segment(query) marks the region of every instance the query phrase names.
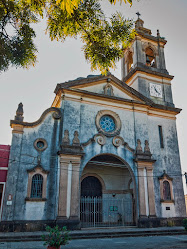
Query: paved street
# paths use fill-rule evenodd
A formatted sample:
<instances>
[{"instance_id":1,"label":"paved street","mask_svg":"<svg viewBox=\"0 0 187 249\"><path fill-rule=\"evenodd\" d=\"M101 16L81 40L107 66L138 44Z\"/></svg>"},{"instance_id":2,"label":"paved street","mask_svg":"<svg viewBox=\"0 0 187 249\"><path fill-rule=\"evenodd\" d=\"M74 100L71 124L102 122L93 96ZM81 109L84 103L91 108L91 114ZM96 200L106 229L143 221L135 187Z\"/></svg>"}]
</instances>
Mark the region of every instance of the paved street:
<instances>
[{"instance_id":1,"label":"paved street","mask_svg":"<svg viewBox=\"0 0 187 249\"><path fill-rule=\"evenodd\" d=\"M139 237L117 238L94 239L90 239L72 240L69 244L62 248L67 249L122 249L126 249L124 248L133 249L168 249L187 248L187 235L180 235L176 236L159 236ZM0 245L0 249L44 249L47 248L43 246L43 242L10 242L6 243L1 242Z\"/></svg>"}]
</instances>

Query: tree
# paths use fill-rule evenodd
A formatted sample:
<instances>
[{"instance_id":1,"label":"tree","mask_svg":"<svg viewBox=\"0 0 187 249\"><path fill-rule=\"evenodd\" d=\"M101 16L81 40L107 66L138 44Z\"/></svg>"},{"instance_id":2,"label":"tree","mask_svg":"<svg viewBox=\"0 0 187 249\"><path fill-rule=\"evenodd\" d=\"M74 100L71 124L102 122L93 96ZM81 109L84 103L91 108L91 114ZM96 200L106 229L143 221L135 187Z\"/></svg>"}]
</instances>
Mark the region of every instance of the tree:
<instances>
[{"instance_id":1,"label":"tree","mask_svg":"<svg viewBox=\"0 0 187 249\"><path fill-rule=\"evenodd\" d=\"M46 30L49 34L51 40L59 40L64 41L68 37L80 37L83 42L83 49L86 59L90 62L92 71L98 69L103 73L106 73L110 68L114 68L116 62L123 54L123 48L127 47L135 35L133 27L133 23L131 20L127 20L119 13L114 13L108 21L98 0L2 0L0 3L0 71L4 71L8 69L10 65L18 67L28 67L36 62L36 54L37 50L33 41L35 34L34 29L31 27L32 23L37 23L41 18L45 17L47 20L47 26ZM108 0L111 4L115 4L116 0ZM123 0L127 1L132 5L132 0Z\"/></svg>"}]
</instances>

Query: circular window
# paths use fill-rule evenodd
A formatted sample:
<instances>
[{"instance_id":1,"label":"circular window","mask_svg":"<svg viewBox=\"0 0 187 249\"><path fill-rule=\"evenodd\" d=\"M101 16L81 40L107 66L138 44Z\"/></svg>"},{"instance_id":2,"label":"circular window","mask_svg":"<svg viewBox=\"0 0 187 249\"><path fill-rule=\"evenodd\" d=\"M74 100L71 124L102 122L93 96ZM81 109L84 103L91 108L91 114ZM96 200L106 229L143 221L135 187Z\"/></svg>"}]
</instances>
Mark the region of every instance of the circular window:
<instances>
[{"instance_id":1,"label":"circular window","mask_svg":"<svg viewBox=\"0 0 187 249\"><path fill-rule=\"evenodd\" d=\"M40 151L44 151L47 147L47 143L45 139L41 138L37 139L36 139L34 143L34 146L36 150Z\"/></svg>"},{"instance_id":2,"label":"circular window","mask_svg":"<svg viewBox=\"0 0 187 249\"><path fill-rule=\"evenodd\" d=\"M100 125L102 129L106 132L111 132L115 130L115 122L114 120L111 116L105 115L101 117L100 121Z\"/></svg>"},{"instance_id":3,"label":"circular window","mask_svg":"<svg viewBox=\"0 0 187 249\"><path fill-rule=\"evenodd\" d=\"M121 129L121 121L117 113L114 112L109 110L101 110L103 111L99 111L96 116L96 126L99 132L100 132L107 136L114 136L119 134Z\"/></svg>"},{"instance_id":4,"label":"circular window","mask_svg":"<svg viewBox=\"0 0 187 249\"><path fill-rule=\"evenodd\" d=\"M44 142L42 141L38 141L36 145L37 145L37 148L42 149L44 148Z\"/></svg>"}]
</instances>

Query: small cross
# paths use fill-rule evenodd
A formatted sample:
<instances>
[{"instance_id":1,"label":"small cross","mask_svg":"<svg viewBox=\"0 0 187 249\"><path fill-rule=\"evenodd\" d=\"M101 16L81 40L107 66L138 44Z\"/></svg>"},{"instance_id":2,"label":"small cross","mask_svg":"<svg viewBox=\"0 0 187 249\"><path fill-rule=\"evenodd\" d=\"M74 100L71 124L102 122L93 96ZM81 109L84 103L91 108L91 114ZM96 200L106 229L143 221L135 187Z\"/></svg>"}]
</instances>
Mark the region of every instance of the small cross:
<instances>
[{"instance_id":1,"label":"small cross","mask_svg":"<svg viewBox=\"0 0 187 249\"><path fill-rule=\"evenodd\" d=\"M138 17L138 20L141 14L139 12L136 13Z\"/></svg>"}]
</instances>

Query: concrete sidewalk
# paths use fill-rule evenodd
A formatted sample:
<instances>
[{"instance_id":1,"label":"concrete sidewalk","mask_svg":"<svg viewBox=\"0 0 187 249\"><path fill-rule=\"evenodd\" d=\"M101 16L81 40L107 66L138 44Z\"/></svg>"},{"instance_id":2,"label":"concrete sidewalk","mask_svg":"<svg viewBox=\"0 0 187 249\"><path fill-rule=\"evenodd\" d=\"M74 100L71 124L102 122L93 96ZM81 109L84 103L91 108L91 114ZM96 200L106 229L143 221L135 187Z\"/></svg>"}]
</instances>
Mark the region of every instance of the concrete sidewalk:
<instances>
[{"instance_id":1,"label":"concrete sidewalk","mask_svg":"<svg viewBox=\"0 0 187 249\"><path fill-rule=\"evenodd\" d=\"M82 239L101 238L105 238L126 237L130 237L151 236L175 235L178 235L187 234L187 231L184 230L184 227L170 227L148 228L126 227L120 227L122 228L117 227L119 228L110 228L84 229L73 231L70 232L71 239ZM0 233L0 242L6 242L27 241L41 241L41 235L47 234L47 232L43 232L37 231L39 232L18 232Z\"/></svg>"}]
</instances>

